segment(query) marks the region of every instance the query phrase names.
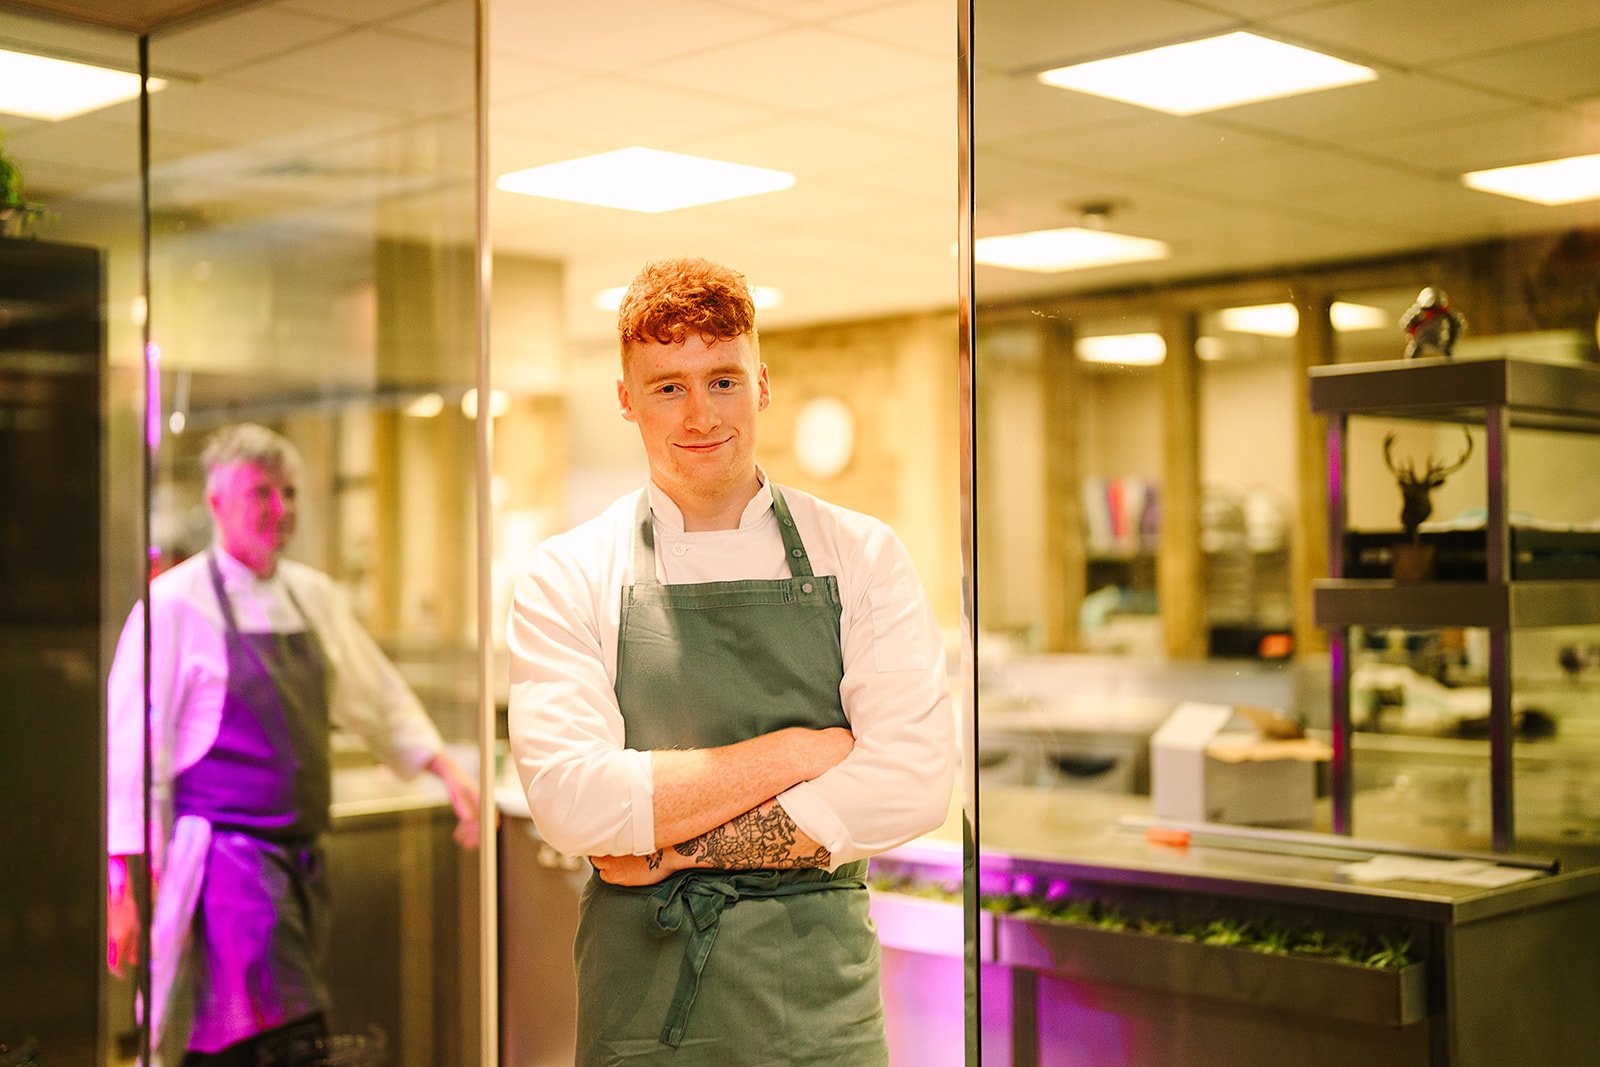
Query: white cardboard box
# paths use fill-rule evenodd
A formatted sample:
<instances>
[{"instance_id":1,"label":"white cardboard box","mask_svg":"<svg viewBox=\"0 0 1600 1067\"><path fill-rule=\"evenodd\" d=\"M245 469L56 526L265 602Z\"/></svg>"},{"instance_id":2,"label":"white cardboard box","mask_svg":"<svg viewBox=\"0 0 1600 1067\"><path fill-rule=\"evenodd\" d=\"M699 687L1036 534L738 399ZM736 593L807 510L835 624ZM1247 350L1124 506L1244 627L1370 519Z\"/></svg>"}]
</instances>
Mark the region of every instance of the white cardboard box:
<instances>
[{"instance_id":1,"label":"white cardboard box","mask_svg":"<svg viewBox=\"0 0 1600 1067\"><path fill-rule=\"evenodd\" d=\"M1156 816L1191 821L1271 825L1302 825L1311 823L1315 805L1317 760L1327 757L1321 746L1301 741L1273 741L1264 739L1246 720L1235 718L1234 708L1224 705L1185 703L1176 708L1152 736L1150 759L1152 806Z\"/></svg>"}]
</instances>

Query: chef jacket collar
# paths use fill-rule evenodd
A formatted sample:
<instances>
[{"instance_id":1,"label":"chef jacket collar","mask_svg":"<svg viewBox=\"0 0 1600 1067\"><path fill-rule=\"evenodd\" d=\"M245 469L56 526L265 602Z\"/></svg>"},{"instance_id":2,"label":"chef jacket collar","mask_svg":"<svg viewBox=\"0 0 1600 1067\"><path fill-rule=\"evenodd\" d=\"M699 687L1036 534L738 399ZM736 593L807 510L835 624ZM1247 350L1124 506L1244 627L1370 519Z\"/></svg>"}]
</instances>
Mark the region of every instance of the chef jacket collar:
<instances>
[{"instance_id":1,"label":"chef jacket collar","mask_svg":"<svg viewBox=\"0 0 1600 1067\"><path fill-rule=\"evenodd\" d=\"M647 483L650 505L656 521L665 533L684 534L684 521L681 510L668 494L652 481ZM756 474L760 482L759 489L742 511L738 529L743 530L753 528L762 522L771 511L773 504L769 481L764 471L758 465Z\"/></svg>"},{"instance_id":2,"label":"chef jacket collar","mask_svg":"<svg viewBox=\"0 0 1600 1067\"><path fill-rule=\"evenodd\" d=\"M245 564L234 557L225 550L219 540L214 539L210 549L215 559L225 588L230 589L247 589L262 585L273 585L281 573L282 558L279 561L280 570L275 570L273 577L265 579L261 578Z\"/></svg>"}]
</instances>

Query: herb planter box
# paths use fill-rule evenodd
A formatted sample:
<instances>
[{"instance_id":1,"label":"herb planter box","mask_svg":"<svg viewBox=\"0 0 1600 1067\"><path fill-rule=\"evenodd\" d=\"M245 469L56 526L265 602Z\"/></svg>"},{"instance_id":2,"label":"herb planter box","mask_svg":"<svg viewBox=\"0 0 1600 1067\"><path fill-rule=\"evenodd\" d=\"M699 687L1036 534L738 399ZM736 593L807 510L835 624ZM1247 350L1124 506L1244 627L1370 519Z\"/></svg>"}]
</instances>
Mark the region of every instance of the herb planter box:
<instances>
[{"instance_id":1,"label":"herb planter box","mask_svg":"<svg viewBox=\"0 0 1600 1067\"><path fill-rule=\"evenodd\" d=\"M1398 969L1378 968L1304 955L1270 954L1126 930L1108 930L1090 926L1000 915L995 918L995 960L1008 966L1090 982L1134 987L1184 996L1211 998L1321 1018L1395 1027L1405 1026L1427 1018L1426 963L1414 963Z\"/></svg>"}]
</instances>

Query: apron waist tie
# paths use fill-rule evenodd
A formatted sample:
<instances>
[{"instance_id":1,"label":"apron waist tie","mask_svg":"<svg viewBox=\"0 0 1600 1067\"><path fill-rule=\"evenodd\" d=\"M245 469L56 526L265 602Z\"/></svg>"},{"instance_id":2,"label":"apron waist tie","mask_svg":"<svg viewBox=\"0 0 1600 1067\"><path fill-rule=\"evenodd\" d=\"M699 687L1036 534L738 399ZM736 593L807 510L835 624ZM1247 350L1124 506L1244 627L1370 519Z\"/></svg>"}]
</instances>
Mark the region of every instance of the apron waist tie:
<instances>
[{"instance_id":1,"label":"apron waist tie","mask_svg":"<svg viewBox=\"0 0 1600 1067\"><path fill-rule=\"evenodd\" d=\"M798 878L791 872L777 870L726 874L699 871L682 874L656 887L650 894L653 906L652 925L657 936L667 936L687 927L688 938L673 999L659 1041L673 1048L680 1047L699 989L702 973L718 934L722 912L741 899L775 898L836 889L865 888L864 863L846 864L831 874L805 871L811 877Z\"/></svg>"}]
</instances>

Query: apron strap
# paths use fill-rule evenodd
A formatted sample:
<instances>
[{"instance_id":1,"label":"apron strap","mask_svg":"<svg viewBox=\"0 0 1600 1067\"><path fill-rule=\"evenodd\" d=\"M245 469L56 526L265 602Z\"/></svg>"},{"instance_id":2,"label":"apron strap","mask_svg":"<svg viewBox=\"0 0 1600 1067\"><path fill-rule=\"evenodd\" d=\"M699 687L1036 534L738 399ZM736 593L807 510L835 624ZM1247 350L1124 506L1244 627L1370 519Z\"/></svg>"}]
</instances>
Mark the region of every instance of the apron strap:
<instances>
[{"instance_id":1,"label":"apron strap","mask_svg":"<svg viewBox=\"0 0 1600 1067\"><path fill-rule=\"evenodd\" d=\"M232 634L238 634L239 630L229 597L228 598L214 552L208 551L207 556L208 567L214 591L217 598L224 621L227 633Z\"/></svg>"},{"instance_id":2,"label":"apron strap","mask_svg":"<svg viewBox=\"0 0 1600 1067\"><path fill-rule=\"evenodd\" d=\"M207 550L207 559L211 580L224 620L227 632L233 634L238 634L239 630L229 596L228 598L214 552ZM307 632L316 635L308 615L285 576L281 583L289 603L300 616Z\"/></svg>"},{"instance_id":3,"label":"apron strap","mask_svg":"<svg viewBox=\"0 0 1600 1067\"><path fill-rule=\"evenodd\" d=\"M783 494L777 485L769 482L774 509L779 525L779 530L787 555L792 577L812 577L813 573L808 556L799 535L793 518Z\"/></svg>"},{"instance_id":4,"label":"apron strap","mask_svg":"<svg viewBox=\"0 0 1600 1067\"><path fill-rule=\"evenodd\" d=\"M636 512L637 535L634 540L634 584L641 586L657 585L654 529L648 487L641 492ZM785 498L777 485L769 481L767 485L770 490L775 514L792 578L812 577L813 573L808 556Z\"/></svg>"},{"instance_id":5,"label":"apron strap","mask_svg":"<svg viewBox=\"0 0 1600 1067\"><path fill-rule=\"evenodd\" d=\"M700 986L701 976L716 939L723 911L743 898L774 898L837 889L865 889L865 863L847 864L823 878L795 879L778 870L742 873L693 872L674 877L651 892L652 925L657 936L666 936L687 927L687 941L674 994L659 1040L673 1049L680 1047Z\"/></svg>"}]
</instances>

